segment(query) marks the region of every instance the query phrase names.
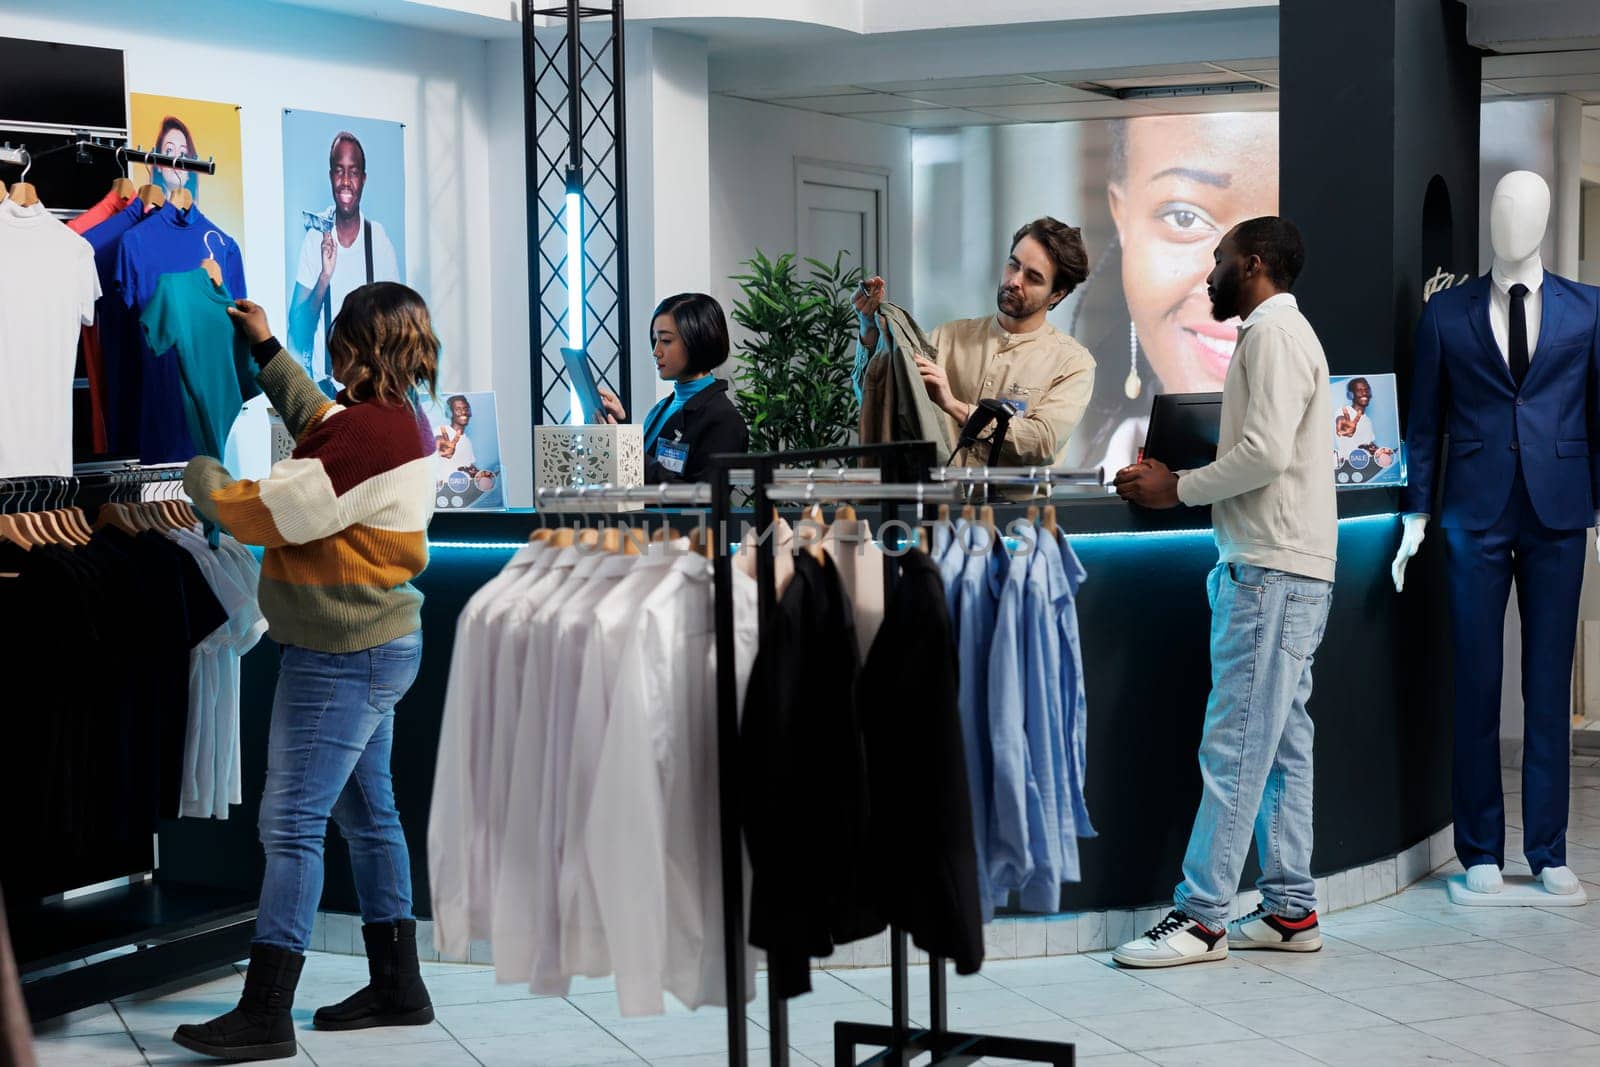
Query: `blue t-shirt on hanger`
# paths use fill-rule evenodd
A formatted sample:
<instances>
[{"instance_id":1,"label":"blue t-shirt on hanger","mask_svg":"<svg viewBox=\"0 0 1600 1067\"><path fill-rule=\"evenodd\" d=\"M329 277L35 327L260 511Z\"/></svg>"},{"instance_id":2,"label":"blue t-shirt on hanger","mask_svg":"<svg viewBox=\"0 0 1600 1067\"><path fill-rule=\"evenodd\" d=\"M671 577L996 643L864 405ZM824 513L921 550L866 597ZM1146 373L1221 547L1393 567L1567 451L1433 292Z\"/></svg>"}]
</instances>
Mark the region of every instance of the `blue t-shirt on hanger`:
<instances>
[{"instance_id":1,"label":"blue t-shirt on hanger","mask_svg":"<svg viewBox=\"0 0 1600 1067\"><path fill-rule=\"evenodd\" d=\"M120 239L115 277L125 305L137 315L149 304L163 275L195 270L208 255L220 264L224 288L241 299L247 295L240 250L236 242L202 214L197 206L180 213L170 202ZM146 463L176 462L189 459L198 452L188 427L178 360L163 358L143 343L143 382L140 427L140 460ZM211 233L209 253L206 244L206 234Z\"/></svg>"},{"instance_id":2,"label":"blue t-shirt on hanger","mask_svg":"<svg viewBox=\"0 0 1600 1067\"><path fill-rule=\"evenodd\" d=\"M106 416L109 447L113 455L138 454L142 388L142 346L138 333L136 317L128 312L119 291L116 275L121 240L134 226L155 213L146 214L146 205L136 198L120 211L84 234L93 249L103 295L95 306L107 392Z\"/></svg>"}]
</instances>

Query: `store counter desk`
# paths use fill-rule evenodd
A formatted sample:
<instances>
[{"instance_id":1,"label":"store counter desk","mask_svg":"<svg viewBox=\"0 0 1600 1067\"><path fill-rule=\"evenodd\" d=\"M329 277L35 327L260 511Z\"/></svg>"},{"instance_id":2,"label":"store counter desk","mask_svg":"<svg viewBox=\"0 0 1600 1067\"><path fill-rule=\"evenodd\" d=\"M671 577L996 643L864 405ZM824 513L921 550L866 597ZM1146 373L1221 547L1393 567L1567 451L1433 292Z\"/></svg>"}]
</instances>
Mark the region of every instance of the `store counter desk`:
<instances>
[{"instance_id":1,"label":"store counter desk","mask_svg":"<svg viewBox=\"0 0 1600 1067\"><path fill-rule=\"evenodd\" d=\"M1077 598L1088 700L1087 800L1099 837L1081 842L1083 882L1063 888L1063 911L1155 906L1171 899L1200 789L1196 754L1209 688L1207 573L1217 558L1205 509L1147 513L1096 493L1056 506L1058 526L1067 533L1089 576ZM1326 635L1316 659L1311 711L1317 727L1315 872L1320 875L1395 857L1448 824L1451 734L1448 630L1441 544L1431 537L1409 571L1405 595L1394 593L1388 569L1400 534L1396 491L1376 489L1341 493L1338 579ZM429 914L425 833L455 620L467 598L496 572L541 520L528 510L489 514L438 514L431 527L432 561L418 583L424 594L424 662L416 684L396 712L394 758L395 789L412 856L417 913ZM262 853L248 835L227 835L198 820L183 820L162 830L182 840L161 854L186 881L251 888L259 883ZM232 816L255 822L261 788L278 649L266 640L244 661L242 718L245 802ZM330 825L325 910L358 911L345 851ZM588 520L655 524L667 513L590 516ZM1025 512L1022 504L996 506L1001 527ZM690 528L694 517L673 514L674 527ZM573 522L575 515L545 516L551 524Z\"/></svg>"}]
</instances>

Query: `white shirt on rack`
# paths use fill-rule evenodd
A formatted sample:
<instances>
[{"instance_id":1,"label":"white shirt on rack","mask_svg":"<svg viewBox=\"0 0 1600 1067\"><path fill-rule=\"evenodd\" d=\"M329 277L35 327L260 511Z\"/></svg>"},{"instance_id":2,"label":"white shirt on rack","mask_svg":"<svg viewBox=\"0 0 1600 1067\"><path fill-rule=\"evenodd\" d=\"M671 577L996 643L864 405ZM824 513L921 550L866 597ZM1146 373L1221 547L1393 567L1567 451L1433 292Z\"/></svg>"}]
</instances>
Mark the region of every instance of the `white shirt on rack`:
<instances>
[{"instance_id":1,"label":"white shirt on rack","mask_svg":"<svg viewBox=\"0 0 1600 1067\"><path fill-rule=\"evenodd\" d=\"M624 583L639 590L671 560L653 545L646 556L602 555L588 577L543 624L534 622L548 640L549 658L536 691L524 688L524 712L517 731L509 806L516 816L507 820L494 911L495 968L500 981L523 981L538 995L566 995L569 975L561 966L559 881L574 734L585 647L593 633L597 606ZM610 661L600 668L602 675L614 668Z\"/></svg>"},{"instance_id":2,"label":"white shirt on rack","mask_svg":"<svg viewBox=\"0 0 1600 1067\"><path fill-rule=\"evenodd\" d=\"M81 326L92 324L101 289L91 246L38 203L26 208L7 198L0 205L0 363L0 477L72 475L73 380Z\"/></svg>"},{"instance_id":3,"label":"white shirt on rack","mask_svg":"<svg viewBox=\"0 0 1600 1067\"><path fill-rule=\"evenodd\" d=\"M612 699L619 681L618 658L640 622L639 606L670 571L670 566L688 550L688 540L681 538L663 545L652 545L643 560L594 607L589 635L580 653L579 681L574 704L574 719L558 881L559 946L562 972L569 976L601 977L610 973L611 964L588 860L587 822L596 784L596 773L610 718Z\"/></svg>"},{"instance_id":4,"label":"white shirt on rack","mask_svg":"<svg viewBox=\"0 0 1600 1067\"><path fill-rule=\"evenodd\" d=\"M586 833L590 867L615 976L620 1010L624 1016L660 1014L668 991L690 1008L726 999L721 980L723 961L719 802L717 791L715 674L707 670L715 640L711 563L698 556L680 560L639 609L640 623L617 665L618 682L599 762ZM754 659L755 587L734 569L737 669Z\"/></svg>"},{"instance_id":5,"label":"white shirt on rack","mask_svg":"<svg viewBox=\"0 0 1600 1067\"><path fill-rule=\"evenodd\" d=\"M1506 271L1497 263L1491 271L1490 302L1489 312L1492 334L1503 360L1509 365L1509 349L1510 289L1515 284L1527 285L1528 291L1524 303L1528 350L1530 363L1537 348L1542 320L1542 288L1544 273L1541 261L1536 256L1532 261L1520 264L1517 269Z\"/></svg>"},{"instance_id":6,"label":"white shirt on rack","mask_svg":"<svg viewBox=\"0 0 1600 1067\"><path fill-rule=\"evenodd\" d=\"M435 948L449 957L466 959L473 936L471 906L473 895L472 874L487 862L474 857L474 849L483 842L475 827L483 813L483 796L487 791L487 779L475 776L474 767L487 740L478 734L490 647L485 618L499 598L541 562L547 563L553 551L539 542L519 549L500 573L469 599L458 618L447 685L428 830L428 861L435 922Z\"/></svg>"}]
</instances>

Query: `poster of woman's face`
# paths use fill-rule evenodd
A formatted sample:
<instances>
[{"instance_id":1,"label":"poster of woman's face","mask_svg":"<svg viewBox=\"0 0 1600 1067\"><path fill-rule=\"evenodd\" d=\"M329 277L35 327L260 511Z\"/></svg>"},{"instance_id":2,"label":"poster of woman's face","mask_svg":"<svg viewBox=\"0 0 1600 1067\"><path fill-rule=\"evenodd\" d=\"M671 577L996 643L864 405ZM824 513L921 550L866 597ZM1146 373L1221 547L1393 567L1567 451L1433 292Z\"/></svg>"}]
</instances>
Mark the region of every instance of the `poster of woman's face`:
<instances>
[{"instance_id":1,"label":"poster of woman's face","mask_svg":"<svg viewBox=\"0 0 1600 1067\"><path fill-rule=\"evenodd\" d=\"M1220 392L1237 340L1237 321L1216 322L1205 288L1216 245L1229 229L1245 219L1277 213L1279 205L1278 115L1260 112L1172 115L919 133L914 174L915 306L929 309L928 330L947 317L985 315L987 294L939 265L960 251L993 244L996 263L1013 228L1046 213L1082 228L1092 267L1090 278L1050 320L1089 348L1098 363L1090 409L1057 460L1075 466L1104 466L1109 474L1133 461L1143 441L1152 396L1158 392Z\"/></svg>"},{"instance_id":2,"label":"poster of woman's face","mask_svg":"<svg viewBox=\"0 0 1600 1067\"><path fill-rule=\"evenodd\" d=\"M128 96L134 144L161 154L213 161L215 174L144 164L131 165L129 175L136 184L152 184L169 197L179 189L187 190L208 221L244 246L243 173L240 108L231 104L137 93Z\"/></svg>"}]
</instances>

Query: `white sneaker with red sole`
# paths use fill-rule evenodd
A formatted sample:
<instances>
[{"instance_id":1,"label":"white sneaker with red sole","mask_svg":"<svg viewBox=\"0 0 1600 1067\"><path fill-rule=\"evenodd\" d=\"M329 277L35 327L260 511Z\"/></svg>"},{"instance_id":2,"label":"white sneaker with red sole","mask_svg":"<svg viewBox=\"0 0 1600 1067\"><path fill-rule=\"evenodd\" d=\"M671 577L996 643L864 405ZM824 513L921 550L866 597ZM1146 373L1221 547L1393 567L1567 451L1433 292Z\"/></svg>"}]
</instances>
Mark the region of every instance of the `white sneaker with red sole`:
<instances>
[{"instance_id":1,"label":"white sneaker with red sole","mask_svg":"<svg viewBox=\"0 0 1600 1067\"><path fill-rule=\"evenodd\" d=\"M1231 950L1260 950L1294 952L1316 952L1323 946L1316 911L1300 918L1290 920L1259 908L1230 924L1227 933L1227 944Z\"/></svg>"},{"instance_id":2,"label":"white sneaker with red sole","mask_svg":"<svg viewBox=\"0 0 1600 1067\"><path fill-rule=\"evenodd\" d=\"M1121 966L1133 968L1164 968L1227 958L1229 948L1226 930L1214 930L1174 908L1161 922L1141 936L1118 947L1112 954L1113 960Z\"/></svg>"}]
</instances>

